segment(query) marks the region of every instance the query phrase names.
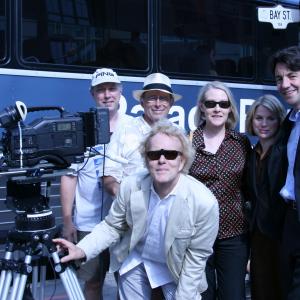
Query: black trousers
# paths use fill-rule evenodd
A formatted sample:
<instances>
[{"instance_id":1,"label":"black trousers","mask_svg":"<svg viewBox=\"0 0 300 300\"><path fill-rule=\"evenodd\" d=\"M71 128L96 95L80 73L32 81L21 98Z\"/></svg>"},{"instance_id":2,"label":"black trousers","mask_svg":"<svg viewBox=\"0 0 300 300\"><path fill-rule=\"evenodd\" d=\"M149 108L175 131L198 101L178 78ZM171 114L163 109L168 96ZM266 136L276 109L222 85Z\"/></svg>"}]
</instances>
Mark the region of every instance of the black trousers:
<instances>
[{"instance_id":1,"label":"black trousers","mask_svg":"<svg viewBox=\"0 0 300 300\"><path fill-rule=\"evenodd\" d=\"M249 242L248 235L244 235L236 236L231 238L223 239L217 239L213 247L214 253L209 258L206 267L206 273L208 285L207 291L202 294L202 300L245 300L245 281L246 269L249 253Z\"/></svg>"},{"instance_id":2,"label":"black trousers","mask_svg":"<svg viewBox=\"0 0 300 300\"><path fill-rule=\"evenodd\" d=\"M282 268L283 270L282 279L284 291L284 299L291 300L300 300L300 223L298 219L298 215L297 210L291 208L287 208L284 225L283 235L282 252Z\"/></svg>"},{"instance_id":3,"label":"black trousers","mask_svg":"<svg viewBox=\"0 0 300 300\"><path fill-rule=\"evenodd\" d=\"M279 253L280 249L280 245L279 240L272 239L262 233L256 228L251 235L251 241L250 268L251 296L251 300L265 300L269 299L274 300L283 300L282 289L280 263L281 261Z\"/></svg>"}]
</instances>

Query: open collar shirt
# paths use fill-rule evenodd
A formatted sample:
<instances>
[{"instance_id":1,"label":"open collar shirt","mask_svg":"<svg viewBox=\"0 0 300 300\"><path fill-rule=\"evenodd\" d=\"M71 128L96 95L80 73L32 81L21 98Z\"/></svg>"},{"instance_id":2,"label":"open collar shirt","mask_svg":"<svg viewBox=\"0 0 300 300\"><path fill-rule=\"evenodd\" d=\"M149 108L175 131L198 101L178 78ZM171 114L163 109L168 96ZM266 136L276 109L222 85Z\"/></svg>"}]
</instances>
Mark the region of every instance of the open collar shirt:
<instances>
[{"instance_id":1,"label":"open collar shirt","mask_svg":"<svg viewBox=\"0 0 300 300\"><path fill-rule=\"evenodd\" d=\"M174 281L174 280L167 266L164 247L165 243L165 234L169 213L176 195L176 188L168 195L165 198L161 199L155 191L152 184L150 195L150 198L147 217L147 227L143 237L136 247L126 259L122 265L119 272L121 276L143 262L151 287L155 288Z\"/></svg>"},{"instance_id":2,"label":"open collar shirt","mask_svg":"<svg viewBox=\"0 0 300 300\"><path fill-rule=\"evenodd\" d=\"M285 184L282 189L281 188L280 195L287 201L295 201L295 185L294 170L296 155L296 153L299 141L300 133L300 110L293 110L290 115L289 118L290 121L294 122L294 125L290 134L287 146L288 167L286 180Z\"/></svg>"}]
</instances>

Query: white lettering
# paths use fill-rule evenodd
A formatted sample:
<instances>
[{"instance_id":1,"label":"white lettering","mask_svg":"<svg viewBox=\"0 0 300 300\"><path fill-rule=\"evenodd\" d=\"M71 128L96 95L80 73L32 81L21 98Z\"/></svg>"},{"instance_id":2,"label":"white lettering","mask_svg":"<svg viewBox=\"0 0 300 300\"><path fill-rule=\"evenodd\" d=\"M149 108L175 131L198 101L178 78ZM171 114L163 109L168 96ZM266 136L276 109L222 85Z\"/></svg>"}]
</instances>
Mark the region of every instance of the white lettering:
<instances>
[{"instance_id":1,"label":"white lettering","mask_svg":"<svg viewBox=\"0 0 300 300\"><path fill-rule=\"evenodd\" d=\"M132 107L131 112L131 113L136 114L137 114L142 111L143 112L144 111L142 106L139 104L140 105L136 105Z\"/></svg>"},{"instance_id":2,"label":"white lettering","mask_svg":"<svg viewBox=\"0 0 300 300\"><path fill-rule=\"evenodd\" d=\"M186 112L183 107L179 106L172 106L169 113L169 120L174 123L178 124L180 127L185 128L185 116L187 113L188 117L188 130L194 130L197 128L196 127L194 123L194 116L196 108L197 107L193 107L190 111ZM130 112L131 114L136 115L143 111L143 109L141 105L137 105L133 106ZM125 100L124 103L120 101L120 110L125 113L126 112L125 108L127 104Z\"/></svg>"},{"instance_id":3,"label":"white lettering","mask_svg":"<svg viewBox=\"0 0 300 300\"><path fill-rule=\"evenodd\" d=\"M120 99L119 106L119 111L121 114L125 114L127 110L127 101L126 99L122 94Z\"/></svg>"},{"instance_id":4,"label":"white lettering","mask_svg":"<svg viewBox=\"0 0 300 300\"><path fill-rule=\"evenodd\" d=\"M245 127L246 117L249 106L251 106L255 100L251 99L240 99L240 110L239 115L240 113L239 131L242 133L246 132L245 131Z\"/></svg>"},{"instance_id":5,"label":"white lettering","mask_svg":"<svg viewBox=\"0 0 300 300\"><path fill-rule=\"evenodd\" d=\"M185 112L183 108L184 107L178 106L172 106L169 113L171 116L169 119L170 121L179 125L179 127L185 128ZM177 112L177 116L173 116L172 115L176 114Z\"/></svg>"},{"instance_id":6,"label":"white lettering","mask_svg":"<svg viewBox=\"0 0 300 300\"><path fill-rule=\"evenodd\" d=\"M198 106L194 106L190 111L188 115L188 126L190 130L190 131L194 131L197 127L195 124L194 118L197 107Z\"/></svg>"},{"instance_id":7,"label":"white lettering","mask_svg":"<svg viewBox=\"0 0 300 300\"><path fill-rule=\"evenodd\" d=\"M174 123L178 124L180 127L185 128L185 116L188 115L188 126L187 130L194 131L197 127L194 122L194 118L197 107L196 106L192 107L189 111L185 111L183 107L179 106L173 106L170 110L169 116L169 120ZM240 109L239 113L240 117L239 124L239 131L243 133L245 132L245 125L247 112L249 108L255 100L253 99L240 99ZM136 115L143 111L142 105L134 105L131 110L131 114ZM125 113L127 106L126 100L122 100L124 101L120 101L120 110Z\"/></svg>"}]
</instances>

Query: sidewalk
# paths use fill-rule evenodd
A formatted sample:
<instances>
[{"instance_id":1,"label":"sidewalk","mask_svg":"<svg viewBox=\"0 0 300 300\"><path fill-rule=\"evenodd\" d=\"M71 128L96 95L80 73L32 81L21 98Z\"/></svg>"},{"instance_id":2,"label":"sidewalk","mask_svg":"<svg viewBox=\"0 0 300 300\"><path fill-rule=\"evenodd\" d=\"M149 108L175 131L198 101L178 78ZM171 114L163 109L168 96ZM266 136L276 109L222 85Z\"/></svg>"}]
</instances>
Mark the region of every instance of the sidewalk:
<instances>
[{"instance_id":1,"label":"sidewalk","mask_svg":"<svg viewBox=\"0 0 300 300\"><path fill-rule=\"evenodd\" d=\"M35 299L38 300L69 300L65 290L62 284L60 279L57 279L57 281L51 280L47 281L46 284L45 291L45 295L44 299ZM112 273L107 273L103 292L103 299L106 300L116 300L117 290L116 282ZM247 300L251 300L250 290L249 283L249 279L247 275L246 280L246 298ZM55 286L56 283L56 288Z\"/></svg>"},{"instance_id":2,"label":"sidewalk","mask_svg":"<svg viewBox=\"0 0 300 300\"><path fill-rule=\"evenodd\" d=\"M44 300L69 300L63 285L62 284L60 279L59 278L56 282L56 291L55 288L55 282L54 280L48 281L45 290L45 296ZM103 292L103 299L106 300L116 300L117 290L116 282L112 273L107 273ZM52 298L51 297L54 292L54 294ZM43 299L38 299L41 300Z\"/></svg>"}]
</instances>

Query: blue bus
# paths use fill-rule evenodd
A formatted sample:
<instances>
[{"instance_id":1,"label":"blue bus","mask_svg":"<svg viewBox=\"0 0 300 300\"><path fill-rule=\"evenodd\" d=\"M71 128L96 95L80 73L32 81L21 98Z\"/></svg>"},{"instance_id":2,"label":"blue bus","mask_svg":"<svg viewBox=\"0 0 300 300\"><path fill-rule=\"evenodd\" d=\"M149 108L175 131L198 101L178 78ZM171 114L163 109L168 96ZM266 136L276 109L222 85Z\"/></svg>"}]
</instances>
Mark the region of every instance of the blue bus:
<instances>
[{"instance_id":1,"label":"blue bus","mask_svg":"<svg viewBox=\"0 0 300 300\"><path fill-rule=\"evenodd\" d=\"M57 0L0 0L0 111L18 100L22 101L28 106L62 106L69 112L86 111L94 104L89 93L90 76L99 67L111 67L120 75L126 100L122 101L120 109L125 112L134 116L141 114L142 110L138 102L133 99L131 91L142 88L144 77L153 72L162 72L171 78L175 92L184 96L170 111L170 119L189 130L195 129L194 120L195 105L199 88L209 81L219 80L227 83L234 93L240 114L239 130L243 132L246 110L254 99L265 93L277 94L272 75L268 66L269 57L278 49L293 45L299 45L299 24L295 22L287 25L286 29L275 29L271 23L258 21L258 7L272 8L280 3L285 9L294 9L299 15L299 1L232 0ZM0 216L3 228L11 226L13 218L5 209L4 200L5 187L0 196ZM54 206L59 211L59 199Z\"/></svg>"},{"instance_id":2,"label":"blue bus","mask_svg":"<svg viewBox=\"0 0 300 300\"><path fill-rule=\"evenodd\" d=\"M141 88L144 77L152 72L161 72L167 74L172 80L176 92L184 96L170 112L171 119L190 130L194 129L193 115L198 90L206 81L219 80L226 82L233 91L239 107L241 119L239 130L244 131L245 110L251 101L264 93L276 93L272 76L268 67L268 59L277 49L299 44L299 23L290 23L285 30L275 30L271 23L258 22L257 7L273 7L276 3L288 8L299 9L299 1L207 0L121 0L0 0L0 66L1 108L20 100L28 106L59 105L72 112L86 110L93 104L89 95L89 76L99 67L110 67L117 71L124 84L124 95L126 99L121 105L121 109L132 115L141 114L141 108L132 97L132 90Z\"/></svg>"}]
</instances>

